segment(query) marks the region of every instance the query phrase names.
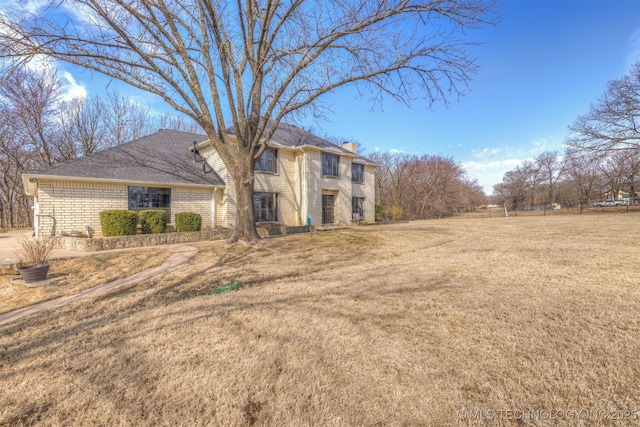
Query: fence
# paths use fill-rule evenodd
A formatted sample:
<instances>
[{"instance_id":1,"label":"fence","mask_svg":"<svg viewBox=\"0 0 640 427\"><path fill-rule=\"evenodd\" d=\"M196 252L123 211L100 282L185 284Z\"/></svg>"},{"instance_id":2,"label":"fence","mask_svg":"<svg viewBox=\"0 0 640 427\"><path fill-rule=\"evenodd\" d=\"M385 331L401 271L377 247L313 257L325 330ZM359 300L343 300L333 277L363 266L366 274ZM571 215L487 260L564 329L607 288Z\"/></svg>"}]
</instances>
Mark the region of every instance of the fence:
<instances>
[{"instance_id":1,"label":"fence","mask_svg":"<svg viewBox=\"0 0 640 427\"><path fill-rule=\"evenodd\" d=\"M569 215L592 215L619 214L640 213L640 204L605 207L597 207L580 205L579 203L554 206L550 205L520 206L515 210L511 207L507 206L506 211L504 206L494 206L477 209L472 212L461 213L458 217L463 218L495 218L508 216L509 217L534 216Z\"/></svg>"}]
</instances>

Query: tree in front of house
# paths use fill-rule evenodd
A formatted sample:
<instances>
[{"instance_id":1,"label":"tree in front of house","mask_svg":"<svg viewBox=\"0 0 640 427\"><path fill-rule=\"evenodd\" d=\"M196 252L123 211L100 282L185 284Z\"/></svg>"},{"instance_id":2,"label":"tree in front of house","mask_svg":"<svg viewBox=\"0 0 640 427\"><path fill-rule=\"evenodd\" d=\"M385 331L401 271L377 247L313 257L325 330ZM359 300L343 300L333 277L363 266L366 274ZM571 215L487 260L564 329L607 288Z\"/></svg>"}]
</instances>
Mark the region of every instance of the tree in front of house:
<instances>
[{"instance_id":1,"label":"tree in front of house","mask_svg":"<svg viewBox=\"0 0 640 427\"><path fill-rule=\"evenodd\" d=\"M159 96L179 112L189 116L201 126L228 169L235 183L237 214L232 240L257 240L253 208L254 167L281 120L300 111L322 116L321 97L345 85L354 85L371 89L374 102L379 104L385 96L409 104L419 96L431 103L461 94L477 66L464 49L471 43L465 33L493 22L494 0L469 0L454 2L435 0L324 0L247 0L239 2L179 0L168 2L148 0L73 0L62 2L52 0L35 13L28 9L6 8L0 16L0 56L22 62L36 55L43 55L99 72Z\"/></svg>"}]
</instances>

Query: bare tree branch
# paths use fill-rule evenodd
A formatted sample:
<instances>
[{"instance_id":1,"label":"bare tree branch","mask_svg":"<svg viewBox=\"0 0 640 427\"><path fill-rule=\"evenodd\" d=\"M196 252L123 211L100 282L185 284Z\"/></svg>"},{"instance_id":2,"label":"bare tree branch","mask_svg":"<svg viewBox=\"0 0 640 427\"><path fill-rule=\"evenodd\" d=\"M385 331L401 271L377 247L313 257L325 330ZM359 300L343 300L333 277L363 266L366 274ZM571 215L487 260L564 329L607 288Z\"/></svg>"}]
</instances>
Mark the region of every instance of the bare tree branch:
<instances>
[{"instance_id":1,"label":"bare tree branch","mask_svg":"<svg viewBox=\"0 0 640 427\"><path fill-rule=\"evenodd\" d=\"M0 60L6 65L23 65L26 58L43 55L99 72L159 96L179 112L188 115L203 128L236 182L238 213L234 238L257 239L250 205L253 188L253 167L281 121L298 113L323 114L322 96L347 85L371 90L374 106L378 106L387 97L409 105L418 98L425 98L429 104L461 95L477 67L465 49L473 43L465 32L495 23L496 0L328 0L320 2L312 0L132 0L52 0L47 6L34 15L24 10L9 9L0 14ZM233 125L233 135L226 130Z\"/></svg>"}]
</instances>

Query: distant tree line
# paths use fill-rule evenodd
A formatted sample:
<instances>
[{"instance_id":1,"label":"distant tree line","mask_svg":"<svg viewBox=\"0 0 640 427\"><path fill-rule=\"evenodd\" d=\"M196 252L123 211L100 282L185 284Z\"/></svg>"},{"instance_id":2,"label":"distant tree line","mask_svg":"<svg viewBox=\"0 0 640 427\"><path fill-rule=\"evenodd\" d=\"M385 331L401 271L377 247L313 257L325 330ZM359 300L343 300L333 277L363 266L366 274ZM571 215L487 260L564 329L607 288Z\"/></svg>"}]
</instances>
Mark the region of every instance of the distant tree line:
<instances>
[{"instance_id":1,"label":"distant tree line","mask_svg":"<svg viewBox=\"0 0 640 427\"><path fill-rule=\"evenodd\" d=\"M628 195L629 203L636 203L640 184L640 61L633 64L629 72L619 79L609 82L604 95L591 105L587 113L577 118L569 128L570 134L565 142L566 148L565 153L547 152L505 173L502 182L493 187L498 203L504 203L515 209L520 206L558 203L567 205L578 204L589 205L592 201L607 198L618 200L622 194Z\"/></svg>"},{"instance_id":2,"label":"distant tree line","mask_svg":"<svg viewBox=\"0 0 640 427\"><path fill-rule=\"evenodd\" d=\"M372 153L369 157L379 165L376 174L376 199L379 206L377 214L381 218L396 220L429 218L447 216L474 208L486 203L486 196L481 186L474 180L469 179L461 165L448 158L432 155L417 156L394 152Z\"/></svg>"},{"instance_id":3,"label":"distant tree line","mask_svg":"<svg viewBox=\"0 0 640 427\"><path fill-rule=\"evenodd\" d=\"M182 130L203 133L190 119L175 114L153 115L149 108L136 103L131 97L113 90L82 98L65 99L65 86L54 71L24 69L0 78L0 228L32 227L33 223L32 200L24 193L21 176L26 171L36 170L123 143L163 128Z\"/></svg>"}]
</instances>

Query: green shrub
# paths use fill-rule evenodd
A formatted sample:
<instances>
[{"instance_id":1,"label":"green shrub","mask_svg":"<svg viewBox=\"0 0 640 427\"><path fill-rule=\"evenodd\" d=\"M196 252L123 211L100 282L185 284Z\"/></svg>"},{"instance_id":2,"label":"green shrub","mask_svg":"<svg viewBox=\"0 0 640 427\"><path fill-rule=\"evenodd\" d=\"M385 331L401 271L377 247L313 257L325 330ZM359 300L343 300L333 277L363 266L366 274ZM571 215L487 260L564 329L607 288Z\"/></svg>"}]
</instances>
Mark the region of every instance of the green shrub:
<instances>
[{"instance_id":1,"label":"green shrub","mask_svg":"<svg viewBox=\"0 0 640 427\"><path fill-rule=\"evenodd\" d=\"M166 212L163 210L144 210L139 212L139 215L142 233L145 234L149 234L164 233L166 230Z\"/></svg>"},{"instance_id":2,"label":"green shrub","mask_svg":"<svg viewBox=\"0 0 640 427\"><path fill-rule=\"evenodd\" d=\"M103 237L130 235L135 235L137 232L138 214L136 212L127 210L108 210L100 212L100 218L102 233Z\"/></svg>"},{"instance_id":3,"label":"green shrub","mask_svg":"<svg viewBox=\"0 0 640 427\"><path fill-rule=\"evenodd\" d=\"M201 215L196 213L186 212L181 213L175 213L175 222L176 232L201 231Z\"/></svg>"}]
</instances>

